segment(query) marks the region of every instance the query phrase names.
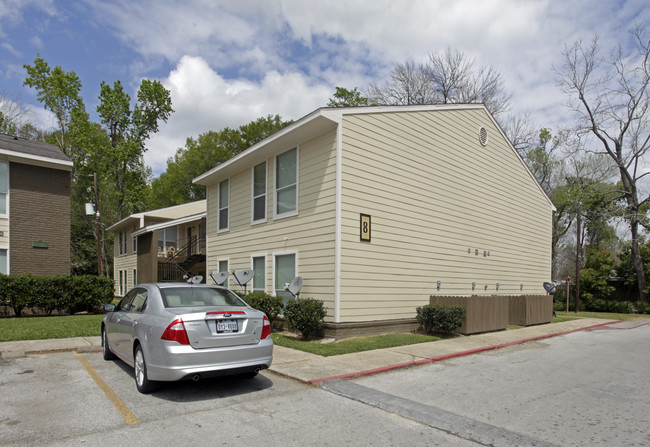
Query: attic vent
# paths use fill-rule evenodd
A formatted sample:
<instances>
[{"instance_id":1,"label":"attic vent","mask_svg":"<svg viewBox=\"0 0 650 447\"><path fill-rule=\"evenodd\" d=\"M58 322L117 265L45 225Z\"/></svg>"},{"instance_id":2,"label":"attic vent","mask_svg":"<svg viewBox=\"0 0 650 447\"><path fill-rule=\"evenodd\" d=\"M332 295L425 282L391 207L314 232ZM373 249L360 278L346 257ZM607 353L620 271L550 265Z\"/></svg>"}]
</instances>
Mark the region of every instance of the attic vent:
<instances>
[{"instance_id":1,"label":"attic vent","mask_svg":"<svg viewBox=\"0 0 650 447\"><path fill-rule=\"evenodd\" d=\"M481 127L479 131L479 140L481 144L481 145L486 146L488 142L488 134L486 129L482 127Z\"/></svg>"}]
</instances>

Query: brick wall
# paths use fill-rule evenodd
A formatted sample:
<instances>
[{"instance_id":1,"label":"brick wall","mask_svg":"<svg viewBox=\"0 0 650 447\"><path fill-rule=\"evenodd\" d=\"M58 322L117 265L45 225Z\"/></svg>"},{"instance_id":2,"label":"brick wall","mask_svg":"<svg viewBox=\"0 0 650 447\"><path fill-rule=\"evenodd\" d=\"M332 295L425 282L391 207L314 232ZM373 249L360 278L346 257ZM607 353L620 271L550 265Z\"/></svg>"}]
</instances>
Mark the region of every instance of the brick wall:
<instances>
[{"instance_id":1,"label":"brick wall","mask_svg":"<svg viewBox=\"0 0 650 447\"><path fill-rule=\"evenodd\" d=\"M52 169L10 162L10 202L9 206L10 220L10 273L15 274L56 275L70 273L70 201L71 179L69 171ZM35 249L34 245L48 246Z\"/></svg>"}]
</instances>

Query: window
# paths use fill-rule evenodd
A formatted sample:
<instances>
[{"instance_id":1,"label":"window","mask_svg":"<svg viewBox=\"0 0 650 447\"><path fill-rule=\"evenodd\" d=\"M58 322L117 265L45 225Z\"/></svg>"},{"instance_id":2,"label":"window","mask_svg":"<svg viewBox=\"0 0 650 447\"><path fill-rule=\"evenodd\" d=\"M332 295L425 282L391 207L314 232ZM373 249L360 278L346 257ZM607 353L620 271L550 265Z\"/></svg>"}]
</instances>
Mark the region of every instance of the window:
<instances>
[{"instance_id":1,"label":"window","mask_svg":"<svg viewBox=\"0 0 650 447\"><path fill-rule=\"evenodd\" d=\"M218 210L218 231L224 231L228 230L229 226L229 178L219 183Z\"/></svg>"},{"instance_id":2,"label":"window","mask_svg":"<svg viewBox=\"0 0 650 447\"><path fill-rule=\"evenodd\" d=\"M252 259L252 268L254 272L252 288L253 288L253 291L265 291L266 256L253 256Z\"/></svg>"},{"instance_id":3,"label":"window","mask_svg":"<svg viewBox=\"0 0 650 447\"><path fill-rule=\"evenodd\" d=\"M126 288L125 279L125 277L126 271L122 270L119 270L118 294L118 295L123 296Z\"/></svg>"},{"instance_id":4,"label":"window","mask_svg":"<svg viewBox=\"0 0 650 447\"><path fill-rule=\"evenodd\" d=\"M0 215L6 215L8 211L8 203L7 198L9 187L9 164L5 162L0 162Z\"/></svg>"},{"instance_id":5,"label":"window","mask_svg":"<svg viewBox=\"0 0 650 447\"><path fill-rule=\"evenodd\" d=\"M252 205L252 217L253 222L261 222L266 220L266 214L267 202L266 198L267 180L267 173L266 162L257 165L253 168Z\"/></svg>"},{"instance_id":6,"label":"window","mask_svg":"<svg viewBox=\"0 0 650 447\"><path fill-rule=\"evenodd\" d=\"M7 275L8 273L7 253L7 249L0 249L0 274L4 274Z\"/></svg>"},{"instance_id":7,"label":"window","mask_svg":"<svg viewBox=\"0 0 650 447\"><path fill-rule=\"evenodd\" d=\"M178 233L176 225L172 227L170 227L158 230L158 256L173 256L177 248Z\"/></svg>"},{"instance_id":8,"label":"window","mask_svg":"<svg viewBox=\"0 0 650 447\"><path fill-rule=\"evenodd\" d=\"M224 260L218 260L218 271L219 273L226 272L227 274L228 270L228 260L226 259ZM225 287L228 287L228 281L227 281L223 284L221 284Z\"/></svg>"},{"instance_id":9,"label":"window","mask_svg":"<svg viewBox=\"0 0 650 447\"><path fill-rule=\"evenodd\" d=\"M135 286L137 283L137 269L133 269L132 271L133 285Z\"/></svg>"},{"instance_id":10,"label":"window","mask_svg":"<svg viewBox=\"0 0 650 447\"><path fill-rule=\"evenodd\" d=\"M137 253L137 236L132 236L132 249L133 253ZM135 225L134 224L133 231L134 233L137 229L137 226Z\"/></svg>"},{"instance_id":11,"label":"window","mask_svg":"<svg viewBox=\"0 0 650 447\"><path fill-rule=\"evenodd\" d=\"M298 152L296 147L276 157L276 165L275 176L276 180L275 193L275 216L280 217L297 214L297 184Z\"/></svg>"},{"instance_id":12,"label":"window","mask_svg":"<svg viewBox=\"0 0 650 447\"><path fill-rule=\"evenodd\" d=\"M147 300L148 294L147 290L143 288L139 288L135 289L132 289L119 303L115 311L139 312L143 312L146 307Z\"/></svg>"},{"instance_id":13,"label":"window","mask_svg":"<svg viewBox=\"0 0 650 447\"><path fill-rule=\"evenodd\" d=\"M206 226L204 222L200 222L199 225L199 252L200 254L204 254L206 253L205 249L206 239Z\"/></svg>"},{"instance_id":14,"label":"window","mask_svg":"<svg viewBox=\"0 0 650 447\"><path fill-rule=\"evenodd\" d=\"M123 231L120 230L118 233L118 246L119 254L120 256L124 254L123 251Z\"/></svg>"},{"instance_id":15,"label":"window","mask_svg":"<svg viewBox=\"0 0 650 447\"><path fill-rule=\"evenodd\" d=\"M274 281L275 295L282 297L285 304L292 298L292 295L288 292L284 290L284 284L289 283L296 277L296 253L289 254L275 255L274 276Z\"/></svg>"},{"instance_id":16,"label":"window","mask_svg":"<svg viewBox=\"0 0 650 447\"><path fill-rule=\"evenodd\" d=\"M132 301L130 305L130 311L135 312L142 312L145 310L147 301L148 294L146 289L137 288Z\"/></svg>"}]
</instances>

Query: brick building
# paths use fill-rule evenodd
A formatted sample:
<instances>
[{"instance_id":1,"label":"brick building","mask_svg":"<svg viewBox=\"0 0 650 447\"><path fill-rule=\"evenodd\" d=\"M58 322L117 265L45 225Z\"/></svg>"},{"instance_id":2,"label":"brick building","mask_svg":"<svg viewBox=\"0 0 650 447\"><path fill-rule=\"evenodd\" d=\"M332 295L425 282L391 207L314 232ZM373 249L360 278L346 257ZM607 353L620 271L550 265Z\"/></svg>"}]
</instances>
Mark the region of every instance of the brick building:
<instances>
[{"instance_id":1,"label":"brick building","mask_svg":"<svg viewBox=\"0 0 650 447\"><path fill-rule=\"evenodd\" d=\"M72 161L53 144L31 141L14 136L0 135L0 273L9 274L18 274L53 275L70 273L70 201Z\"/></svg>"}]
</instances>

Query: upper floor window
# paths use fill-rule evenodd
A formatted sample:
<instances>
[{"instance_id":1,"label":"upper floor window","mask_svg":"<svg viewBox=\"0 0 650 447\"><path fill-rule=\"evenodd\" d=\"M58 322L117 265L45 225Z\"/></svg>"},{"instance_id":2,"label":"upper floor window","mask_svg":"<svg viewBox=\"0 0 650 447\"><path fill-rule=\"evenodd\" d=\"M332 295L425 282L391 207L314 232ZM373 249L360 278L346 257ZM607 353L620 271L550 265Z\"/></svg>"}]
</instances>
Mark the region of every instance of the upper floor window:
<instances>
[{"instance_id":1,"label":"upper floor window","mask_svg":"<svg viewBox=\"0 0 650 447\"><path fill-rule=\"evenodd\" d=\"M218 231L223 231L228 230L229 226L229 178L219 183L218 202Z\"/></svg>"},{"instance_id":2,"label":"upper floor window","mask_svg":"<svg viewBox=\"0 0 650 447\"><path fill-rule=\"evenodd\" d=\"M165 228L158 230L158 256L173 256L177 248L178 240L178 229L175 225L171 227Z\"/></svg>"},{"instance_id":3,"label":"upper floor window","mask_svg":"<svg viewBox=\"0 0 650 447\"><path fill-rule=\"evenodd\" d=\"M276 157L275 172L275 216L279 217L296 214L297 212L298 198L297 194L298 162L298 151L296 147Z\"/></svg>"},{"instance_id":4,"label":"upper floor window","mask_svg":"<svg viewBox=\"0 0 650 447\"><path fill-rule=\"evenodd\" d=\"M118 245L119 255L126 255L127 253L127 235L126 230L120 230L118 233Z\"/></svg>"},{"instance_id":5,"label":"upper floor window","mask_svg":"<svg viewBox=\"0 0 650 447\"><path fill-rule=\"evenodd\" d=\"M9 167L8 163L0 162L0 215L6 215L8 207L7 204L7 198L9 187Z\"/></svg>"},{"instance_id":6,"label":"upper floor window","mask_svg":"<svg viewBox=\"0 0 650 447\"><path fill-rule=\"evenodd\" d=\"M253 222L266 221L267 193L267 174L266 161L253 167L252 206L252 217Z\"/></svg>"}]
</instances>

